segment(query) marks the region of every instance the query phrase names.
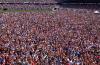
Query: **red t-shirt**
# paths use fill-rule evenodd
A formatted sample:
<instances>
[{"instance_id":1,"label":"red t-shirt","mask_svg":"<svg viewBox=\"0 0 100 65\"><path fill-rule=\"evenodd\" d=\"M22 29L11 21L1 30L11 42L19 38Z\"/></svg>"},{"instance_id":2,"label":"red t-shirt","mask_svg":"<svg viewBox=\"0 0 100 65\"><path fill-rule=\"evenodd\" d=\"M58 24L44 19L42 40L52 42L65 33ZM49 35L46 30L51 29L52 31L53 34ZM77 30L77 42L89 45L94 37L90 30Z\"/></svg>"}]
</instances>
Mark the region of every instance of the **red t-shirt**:
<instances>
[{"instance_id":1,"label":"red t-shirt","mask_svg":"<svg viewBox=\"0 0 100 65\"><path fill-rule=\"evenodd\" d=\"M97 56L97 60L98 58L99 60L100 56Z\"/></svg>"},{"instance_id":2,"label":"red t-shirt","mask_svg":"<svg viewBox=\"0 0 100 65\"><path fill-rule=\"evenodd\" d=\"M71 65L68 63L66 63L66 65Z\"/></svg>"}]
</instances>

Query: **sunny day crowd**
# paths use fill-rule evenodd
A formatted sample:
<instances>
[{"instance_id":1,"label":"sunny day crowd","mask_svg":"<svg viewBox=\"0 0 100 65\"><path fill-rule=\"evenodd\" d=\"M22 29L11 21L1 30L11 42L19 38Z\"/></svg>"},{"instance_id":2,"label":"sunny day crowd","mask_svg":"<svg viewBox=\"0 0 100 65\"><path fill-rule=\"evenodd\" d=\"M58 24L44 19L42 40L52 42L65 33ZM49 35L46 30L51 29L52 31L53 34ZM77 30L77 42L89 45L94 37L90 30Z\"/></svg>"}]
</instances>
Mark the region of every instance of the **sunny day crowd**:
<instances>
[{"instance_id":1,"label":"sunny day crowd","mask_svg":"<svg viewBox=\"0 0 100 65\"><path fill-rule=\"evenodd\" d=\"M17 13L19 12L11 13L7 13L7 12L0 14L0 55L0 64L3 65L44 65L100 65L100 15L95 14L91 13L82 13L71 11L72 12L68 11L58 10L55 12L25 12Z\"/></svg>"}]
</instances>

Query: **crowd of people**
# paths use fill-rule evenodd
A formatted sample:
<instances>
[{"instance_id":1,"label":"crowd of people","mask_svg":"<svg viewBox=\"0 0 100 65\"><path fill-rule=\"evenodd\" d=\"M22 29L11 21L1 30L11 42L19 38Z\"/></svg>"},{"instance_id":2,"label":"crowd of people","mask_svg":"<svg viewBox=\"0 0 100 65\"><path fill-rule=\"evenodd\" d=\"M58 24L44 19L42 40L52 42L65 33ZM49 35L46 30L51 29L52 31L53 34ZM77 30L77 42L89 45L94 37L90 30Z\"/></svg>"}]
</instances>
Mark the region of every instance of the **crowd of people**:
<instances>
[{"instance_id":1,"label":"crowd of people","mask_svg":"<svg viewBox=\"0 0 100 65\"><path fill-rule=\"evenodd\" d=\"M51 10L57 5L39 5L27 4L1 4L0 6L3 10L3 8L7 8L7 10Z\"/></svg>"},{"instance_id":2,"label":"crowd of people","mask_svg":"<svg viewBox=\"0 0 100 65\"><path fill-rule=\"evenodd\" d=\"M32 2L41 3L39 2L46 3L53 3L62 2L64 0L0 0L0 2L10 2L14 3L19 2L21 3L26 2Z\"/></svg>"},{"instance_id":3,"label":"crowd of people","mask_svg":"<svg viewBox=\"0 0 100 65\"><path fill-rule=\"evenodd\" d=\"M55 12L26 12L21 13L15 12L16 13L7 12L0 14L0 64L3 65L26 65L100 65L100 15L95 14L91 13L82 13L71 11L58 10Z\"/></svg>"},{"instance_id":4,"label":"crowd of people","mask_svg":"<svg viewBox=\"0 0 100 65\"><path fill-rule=\"evenodd\" d=\"M58 10L62 10L60 9L65 10L69 9L73 11L75 10L80 11L80 10L84 12L87 11L95 12L93 11L97 10L100 11L100 7L99 9L100 5L96 4L92 5L80 5L82 4L78 5L79 4L75 5L66 4L64 5L49 5L51 4L47 5L41 5L27 4L0 4L0 10L7 8L5 9L10 10L51 10L56 7L58 7Z\"/></svg>"}]
</instances>

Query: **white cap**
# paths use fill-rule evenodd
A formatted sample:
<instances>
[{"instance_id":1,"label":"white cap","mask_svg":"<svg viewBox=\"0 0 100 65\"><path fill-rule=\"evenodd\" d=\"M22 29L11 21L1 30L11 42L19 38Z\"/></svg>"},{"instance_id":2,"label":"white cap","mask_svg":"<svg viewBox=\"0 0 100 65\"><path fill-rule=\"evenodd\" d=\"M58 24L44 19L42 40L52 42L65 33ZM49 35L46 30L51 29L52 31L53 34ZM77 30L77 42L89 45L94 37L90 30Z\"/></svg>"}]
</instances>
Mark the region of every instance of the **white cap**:
<instances>
[{"instance_id":1,"label":"white cap","mask_svg":"<svg viewBox=\"0 0 100 65\"><path fill-rule=\"evenodd\" d=\"M94 13L98 14L99 12L98 11L94 11Z\"/></svg>"}]
</instances>

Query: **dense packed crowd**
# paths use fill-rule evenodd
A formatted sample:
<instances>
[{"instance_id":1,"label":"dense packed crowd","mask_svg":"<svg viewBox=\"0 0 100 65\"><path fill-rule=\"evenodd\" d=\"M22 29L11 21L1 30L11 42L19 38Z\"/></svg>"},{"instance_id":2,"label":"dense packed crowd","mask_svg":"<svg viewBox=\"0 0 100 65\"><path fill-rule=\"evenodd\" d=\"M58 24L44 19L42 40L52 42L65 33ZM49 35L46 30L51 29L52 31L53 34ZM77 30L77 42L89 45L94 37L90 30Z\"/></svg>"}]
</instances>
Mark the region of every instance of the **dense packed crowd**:
<instances>
[{"instance_id":1,"label":"dense packed crowd","mask_svg":"<svg viewBox=\"0 0 100 65\"><path fill-rule=\"evenodd\" d=\"M64 10L69 9L73 11L77 9L77 11L81 10L86 11L91 11L92 12L96 10L100 11L100 7L99 9L100 5L96 4L92 5L72 5L68 4L64 5L41 5L27 4L0 4L0 9L7 8L7 10L52 10L53 8L58 6L59 7L58 10L63 9Z\"/></svg>"},{"instance_id":2,"label":"dense packed crowd","mask_svg":"<svg viewBox=\"0 0 100 65\"><path fill-rule=\"evenodd\" d=\"M19 65L60 65L100 65L100 15L98 15L91 13L82 13L71 11L65 11L61 10L63 11L49 12L36 12L16 13L18 12L12 13L4 13L0 14L0 64L5 65L5 64L14 65L12 64Z\"/></svg>"},{"instance_id":3,"label":"dense packed crowd","mask_svg":"<svg viewBox=\"0 0 100 65\"><path fill-rule=\"evenodd\" d=\"M36 2L48 3L53 3L62 2L64 0L0 0L0 2L11 2L15 3L18 2L22 3L25 2L35 2L38 3Z\"/></svg>"},{"instance_id":4,"label":"dense packed crowd","mask_svg":"<svg viewBox=\"0 0 100 65\"><path fill-rule=\"evenodd\" d=\"M52 8L53 8L57 5L39 5L27 4L1 4L0 7L3 8L7 8L7 10L52 10Z\"/></svg>"}]
</instances>

